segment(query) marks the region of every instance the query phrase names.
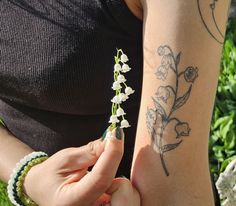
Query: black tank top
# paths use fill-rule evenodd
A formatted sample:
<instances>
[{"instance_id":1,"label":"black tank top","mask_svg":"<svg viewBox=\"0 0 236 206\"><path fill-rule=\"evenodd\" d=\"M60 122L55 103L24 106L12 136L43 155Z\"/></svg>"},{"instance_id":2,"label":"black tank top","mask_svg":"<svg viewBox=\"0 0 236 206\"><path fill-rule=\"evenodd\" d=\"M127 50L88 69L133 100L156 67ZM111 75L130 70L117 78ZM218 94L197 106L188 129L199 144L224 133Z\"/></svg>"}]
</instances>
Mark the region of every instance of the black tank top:
<instances>
[{"instance_id":1,"label":"black tank top","mask_svg":"<svg viewBox=\"0 0 236 206\"><path fill-rule=\"evenodd\" d=\"M63 148L80 146L100 137L108 125L111 107L111 99L114 94L112 90L114 57L116 53L116 48L121 48L126 53L130 60L128 64L132 69L126 76L128 84L136 91L124 105L127 115L132 127L125 130L125 153L118 174L128 176L134 144L140 100L142 81L142 21L133 15L123 0L91 0L87 1L77 0L53 0L49 1L35 0L0 0L0 115L10 132L18 138L36 150L45 151L50 155Z\"/></svg>"}]
</instances>

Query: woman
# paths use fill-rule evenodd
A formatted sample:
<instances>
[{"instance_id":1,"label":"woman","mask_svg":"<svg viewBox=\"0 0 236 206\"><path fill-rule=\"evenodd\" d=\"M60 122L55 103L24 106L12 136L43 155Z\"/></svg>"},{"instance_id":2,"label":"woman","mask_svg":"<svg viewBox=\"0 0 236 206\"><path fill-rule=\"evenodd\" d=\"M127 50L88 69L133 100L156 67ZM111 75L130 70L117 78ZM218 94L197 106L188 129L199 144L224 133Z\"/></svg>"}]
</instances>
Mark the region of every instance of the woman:
<instances>
[{"instance_id":1,"label":"woman","mask_svg":"<svg viewBox=\"0 0 236 206\"><path fill-rule=\"evenodd\" d=\"M218 74L218 70L229 2L196 0L186 1L135 0L81 1L70 0L66 2L60 1L43 2L39 1L30 2L26 1L5 0L0 2L1 7L1 48L2 54L0 75L1 89L0 114L13 138L7 138L6 130L2 130L1 141L1 169L1 178L7 182L11 170L19 159L33 150L44 151L52 156L41 164L32 168L26 177L25 184L26 193L42 206L49 195L56 193L50 185L55 181L52 176L52 165L58 166L60 160L55 152L59 151L60 157L64 158L63 148L81 146L101 135L106 128L110 110L110 100L113 94L111 88L112 80L114 48L122 48L129 57L129 64L132 68L127 77L130 84L136 91L124 107L132 127L125 131L126 136L125 153L117 174L128 176L132 158L132 151L138 122L135 148L132 166L131 181L140 192L142 205L213 205L213 198L210 180L207 151L207 142ZM80 198L66 205L73 205L77 201L83 205L95 204L94 199L107 197L106 189L111 188L115 171L122 152L114 158L114 165L109 168L109 179L99 192L91 192L94 184L86 184L90 189L77 189L83 192L89 191L83 203ZM43 176L44 169L48 167L44 189L41 185L30 190L33 180ZM137 193L132 192L132 201L138 201ZM92 172L85 175L84 178L97 174ZM130 183L127 190L132 191ZM13 151L11 156L8 151ZM106 163L102 164L106 168ZM42 196L37 195L42 192Z\"/></svg>"}]
</instances>

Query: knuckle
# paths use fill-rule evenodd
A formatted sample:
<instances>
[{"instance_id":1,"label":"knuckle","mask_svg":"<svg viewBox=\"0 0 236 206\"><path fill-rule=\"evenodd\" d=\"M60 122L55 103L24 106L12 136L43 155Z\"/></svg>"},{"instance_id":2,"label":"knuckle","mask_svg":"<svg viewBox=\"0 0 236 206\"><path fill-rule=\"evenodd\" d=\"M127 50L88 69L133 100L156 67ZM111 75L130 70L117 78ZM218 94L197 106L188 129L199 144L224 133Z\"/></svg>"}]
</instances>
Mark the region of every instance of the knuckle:
<instances>
[{"instance_id":1,"label":"knuckle","mask_svg":"<svg viewBox=\"0 0 236 206\"><path fill-rule=\"evenodd\" d=\"M89 142L87 145L88 151L92 156L97 157L96 148L94 147L96 147L94 142Z\"/></svg>"},{"instance_id":2,"label":"knuckle","mask_svg":"<svg viewBox=\"0 0 236 206\"><path fill-rule=\"evenodd\" d=\"M125 188L129 189L132 188L132 184L131 184L130 180L125 177L120 177L122 178L118 178L118 180L122 187Z\"/></svg>"},{"instance_id":3,"label":"knuckle","mask_svg":"<svg viewBox=\"0 0 236 206\"><path fill-rule=\"evenodd\" d=\"M127 186L131 186L131 183L129 179L125 177L121 177L123 178L121 180L123 184Z\"/></svg>"},{"instance_id":4,"label":"knuckle","mask_svg":"<svg viewBox=\"0 0 236 206\"><path fill-rule=\"evenodd\" d=\"M75 157L75 148L68 148L64 149L60 150L61 151L57 154L58 160L62 165L66 164L72 161L74 161Z\"/></svg>"}]
</instances>

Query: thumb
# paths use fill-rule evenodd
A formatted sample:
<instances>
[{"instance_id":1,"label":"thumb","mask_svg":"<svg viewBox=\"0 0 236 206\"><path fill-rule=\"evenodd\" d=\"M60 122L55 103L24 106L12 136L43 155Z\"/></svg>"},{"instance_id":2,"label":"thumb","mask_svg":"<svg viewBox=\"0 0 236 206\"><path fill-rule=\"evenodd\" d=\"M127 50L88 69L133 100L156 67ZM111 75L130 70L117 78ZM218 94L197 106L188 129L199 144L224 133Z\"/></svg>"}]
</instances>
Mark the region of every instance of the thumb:
<instances>
[{"instance_id":1,"label":"thumb","mask_svg":"<svg viewBox=\"0 0 236 206\"><path fill-rule=\"evenodd\" d=\"M139 193L138 192L132 185L130 181L126 178L117 178L113 180L111 185L107 191L105 192L109 195L111 195L110 205L114 206L118 206L122 205L123 206L139 206L141 202Z\"/></svg>"},{"instance_id":2,"label":"thumb","mask_svg":"<svg viewBox=\"0 0 236 206\"><path fill-rule=\"evenodd\" d=\"M108 139L104 142L106 143L104 150L97 161L93 168L91 172L87 173L80 181L76 183L75 187L73 192L82 198L84 202L93 202L99 198L110 186L116 174L119 165L123 155L124 149L124 134L121 128L118 127L112 131L113 137Z\"/></svg>"}]
</instances>

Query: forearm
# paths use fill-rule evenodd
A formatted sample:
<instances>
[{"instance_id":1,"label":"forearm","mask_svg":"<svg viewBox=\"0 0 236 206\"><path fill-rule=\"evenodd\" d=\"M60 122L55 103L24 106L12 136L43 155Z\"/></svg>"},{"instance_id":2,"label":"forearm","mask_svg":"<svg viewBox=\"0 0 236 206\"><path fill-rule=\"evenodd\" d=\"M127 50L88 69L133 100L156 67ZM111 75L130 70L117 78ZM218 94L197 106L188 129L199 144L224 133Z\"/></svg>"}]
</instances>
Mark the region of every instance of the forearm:
<instances>
[{"instance_id":1,"label":"forearm","mask_svg":"<svg viewBox=\"0 0 236 206\"><path fill-rule=\"evenodd\" d=\"M144 73L142 97L131 177L133 182L142 194L142 206L183 206L196 205L213 206L213 198L209 171L208 156L208 137L218 77L222 45L224 38L212 28L211 15L206 12L212 1L177 1L143 0L144 12ZM215 15L217 16L217 23L224 35L228 3L219 2ZM187 70L198 75L194 76L188 75ZM201 6L202 16L199 12L198 2ZM166 61L169 65L168 69L160 67L166 66ZM213 31L213 37L207 30ZM206 21L209 26L206 28Z\"/></svg>"},{"instance_id":2,"label":"forearm","mask_svg":"<svg viewBox=\"0 0 236 206\"><path fill-rule=\"evenodd\" d=\"M28 146L19 140L15 137L6 129L1 125L0 126L0 175L0 179L6 182L8 181L12 172L12 171L15 167L16 163L20 161L24 156L32 152L33 150Z\"/></svg>"}]
</instances>

